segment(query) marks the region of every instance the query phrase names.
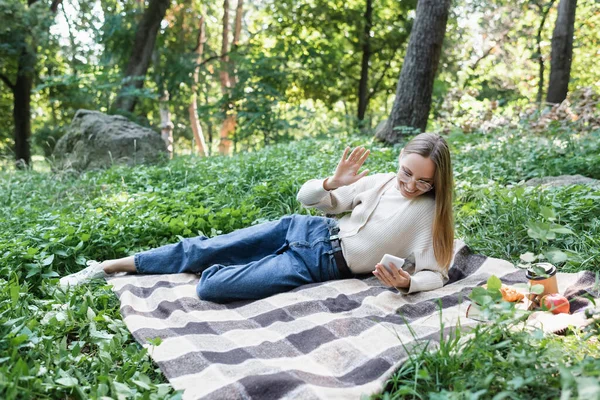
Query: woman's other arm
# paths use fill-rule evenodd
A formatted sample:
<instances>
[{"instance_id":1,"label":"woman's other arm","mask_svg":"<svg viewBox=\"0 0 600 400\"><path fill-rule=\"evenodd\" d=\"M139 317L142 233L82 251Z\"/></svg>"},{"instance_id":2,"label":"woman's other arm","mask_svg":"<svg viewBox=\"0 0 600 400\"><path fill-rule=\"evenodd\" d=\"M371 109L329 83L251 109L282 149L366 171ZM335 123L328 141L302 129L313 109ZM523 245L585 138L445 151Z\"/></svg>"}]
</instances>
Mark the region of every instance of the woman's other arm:
<instances>
[{"instance_id":1,"label":"woman's other arm","mask_svg":"<svg viewBox=\"0 0 600 400\"><path fill-rule=\"evenodd\" d=\"M447 270L439 265L435 258L433 247L432 247L414 253L415 261L415 273L411 276L409 288L397 288L401 293L406 294L437 289L442 287L449 280Z\"/></svg>"}]
</instances>

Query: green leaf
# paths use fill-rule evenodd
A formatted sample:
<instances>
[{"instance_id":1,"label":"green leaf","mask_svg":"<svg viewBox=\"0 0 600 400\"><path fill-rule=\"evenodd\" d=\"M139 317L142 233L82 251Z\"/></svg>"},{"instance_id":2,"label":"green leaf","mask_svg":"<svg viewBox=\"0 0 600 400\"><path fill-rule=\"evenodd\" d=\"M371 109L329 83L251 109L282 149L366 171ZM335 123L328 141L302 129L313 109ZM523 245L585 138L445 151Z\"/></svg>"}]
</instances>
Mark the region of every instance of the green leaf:
<instances>
[{"instance_id":1,"label":"green leaf","mask_svg":"<svg viewBox=\"0 0 600 400\"><path fill-rule=\"evenodd\" d=\"M543 293L545 288L543 285L539 284L533 284L530 289L530 293L536 294L539 295Z\"/></svg>"},{"instance_id":2,"label":"green leaf","mask_svg":"<svg viewBox=\"0 0 600 400\"><path fill-rule=\"evenodd\" d=\"M84 266L86 265L86 261L87 261L85 257L81 255L79 255L78 257L77 255L76 261L75 259L76 264Z\"/></svg>"},{"instance_id":3,"label":"green leaf","mask_svg":"<svg viewBox=\"0 0 600 400\"><path fill-rule=\"evenodd\" d=\"M51 254L51 255L47 257L41 262L42 266L46 266L51 265L54 260L54 254Z\"/></svg>"},{"instance_id":4,"label":"green leaf","mask_svg":"<svg viewBox=\"0 0 600 400\"><path fill-rule=\"evenodd\" d=\"M141 388L147 390L151 390L151 386L146 383L139 380L133 379L131 381Z\"/></svg>"},{"instance_id":5,"label":"green leaf","mask_svg":"<svg viewBox=\"0 0 600 400\"><path fill-rule=\"evenodd\" d=\"M478 301L482 302L480 304L484 306L486 305L494 302L494 298L488 294L489 295L482 296L478 298Z\"/></svg>"},{"instance_id":6,"label":"green leaf","mask_svg":"<svg viewBox=\"0 0 600 400\"><path fill-rule=\"evenodd\" d=\"M104 330L99 330L101 331L95 330L91 330L90 333L90 337L97 339L106 340L110 340L115 336Z\"/></svg>"},{"instance_id":7,"label":"green leaf","mask_svg":"<svg viewBox=\"0 0 600 400\"><path fill-rule=\"evenodd\" d=\"M551 263L555 264L563 262L565 262L568 258L567 254L559 250L551 250L544 253L544 254L548 259Z\"/></svg>"},{"instance_id":8,"label":"green leaf","mask_svg":"<svg viewBox=\"0 0 600 400\"><path fill-rule=\"evenodd\" d=\"M96 313L94 311L91 307L88 307L86 311L86 315L88 319L88 320L93 321L96 316Z\"/></svg>"},{"instance_id":9,"label":"green leaf","mask_svg":"<svg viewBox=\"0 0 600 400\"><path fill-rule=\"evenodd\" d=\"M159 346L162 342L162 338L158 337L155 338L147 340L147 343L153 346Z\"/></svg>"},{"instance_id":10,"label":"green leaf","mask_svg":"<svg viewBox=\"0 0 600 400\"><path fill-rule=\"evenodd\" d=\"M479 296L486 295L487 293L486 289L482 287L478 286L472 289L471 296Z\"/></svg>"},{"instance_id":11,"label":"green leaf","mask_svg":"<svg viewBox=\"0 0 600 400\"><path fill-rule=\"evenodd\" d=\"M529 263L533 262L538 258L531 252L527 252L525 253L520 255L520 259L525 262Z\"/></svg>"},{"instance_id":12,"label":"green leaf","mask_svg":"<svg viewBox=\"0 0 600 400\"><path fill-rule=\"evenodd\" d=\"M500 279L494 275L493 275L487 280L487 284L488 290L500 290L502 283Z\"/></svg>"},{"instance_id":13,"label":"green leaf","mask_svg":"<svg viewBox=\"0 0 600 400\"><path fill-rule=\"evenodd\" d=\"M126 384L115 381L111 383L113 384L118 400L119 399L126 399L130 397L133 394L131 388L127 385Z\"/></svg>"},{"instance_id":14,"label":"green leaf","mask_svg":"<svg viewBox=\"0 0 600 400\"><path fill-rule=\"evenodd\" d=\"M550 229L552 232L564 234L573 234L575 233L571 230L565 227L557 226L558 227L553 227Z\"/></svg>"},{"instance_id":15,"label":"green leaf","mask_svg":"<svg viewBox=\"0 0 600 400\"><path fill-rule=\"evenodd\" d=\"M28 340L28 338L29 338L27 334L21 334L12 338L10 341L11 346L17 347L22 343Z\"/></svg>"},{"instance_id":16,"label":"green leaf","mask_svg":"<svg viewBox=\"0 0 600 400\"><path fill-rule=\"evenodd\" d=\"M20 287L18 283L17 282L13 282L10 286L10 291L11 301L13 306L16 306L19 299L19 295Z\"/></svg>"},{"instance_id":17,"label":"green leaf","mask_svg":"<svg viewBox=\"0 0 600 400\"><path fill-rule=\"evenodd\" d=\"M27 267L28 272L26 275L26 279L36 275L41 272L41 269L39 265L37 264L28 264Z\"/></svg>"},{"instance_id":18,"label":"green leaf","mask_svg":"<svg viewBox=\"0 0 600 400\"><path fill-rule=\"evenodd\" d=\"M104 383L99 383L97 389L97 394L100 396L104 396L108 395L109 391L109 390L108 386Z\"/></svg>"},{"instance_id":19,"label":"green leaf","mask_svg":"<svg viewBox=\"0 0 600 400\"><path fill-rule=\"evenodd\" d=\"M86 233L85 233L83 234L82 234L80 238L82 242L85 242L89 240L90 238L90 234Z\"/></svg>"},{"instance_id":20,"label":"green leaf","mask_svg":"<svg viewBox=\"0 0 600 400\"><path fill-rule=\"evenodd\" d=\"M491 297L488 295L488 291L482 287L477 286L479 287L474 287L469 297L473 302L479 305L482 305L486 304L491 301Z\"/></svg>"},{"instance_id":21,"label":"green leaf","mask_svg":"<svg viewBox=\"0 0 600 400\"><path fill-rule=\"evenodd\" d=\"M78 384L78 380L74 377L73 377L67 376L69 377L65 377L57 379L55 382L63 386L68 387L73 387L77 385Z\"/></svg>"},{"instance_id":22,"label":"green leaf","mask_svg":"<svg viewBox=\"0 0 600 400\"><path fill-rule=\"evenodd\" d=\"M534 265L529 269L531 269L535 277L548 277L548 275L545 269L545 268L542 267L538 265Z\"/></svg>"},{"instance_id":23,"label":"green leaf","mask_svg":"<svg viewBox=\"0 0 600 400\"><path fill-rule=\"evenodd\" d=\"M544 207L541 207L541 210L540 214L546 219L550 221L552 221L556 219L556 215L553 209L546 207L542 206Z\"/></svg>"}]
</instances>

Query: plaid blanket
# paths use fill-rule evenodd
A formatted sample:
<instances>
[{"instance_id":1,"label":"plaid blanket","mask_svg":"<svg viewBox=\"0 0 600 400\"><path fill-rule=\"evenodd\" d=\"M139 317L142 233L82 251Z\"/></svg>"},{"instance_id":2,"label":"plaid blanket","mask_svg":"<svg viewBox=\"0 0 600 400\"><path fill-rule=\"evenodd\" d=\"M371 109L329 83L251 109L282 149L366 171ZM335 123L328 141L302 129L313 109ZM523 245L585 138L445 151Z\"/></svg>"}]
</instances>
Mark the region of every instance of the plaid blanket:
<instances>
[{"instance_id":1,"label":"plaid blanket","mask_svg":"<svg viewBox=\"0 0 600 400\"><path fill-rule=\"evenodd\" d=\"M395 289L383 287L374 276L308 285L258 301L233 303L222 305L200 300L194 291L199 277L191 274L159 275L133 275L107 278L121 302L121 312L128 328L139 343L149 347L148 341L160 337L163 343L151 349L150 354L175 389L184 391L183 399L268 399L283 398L306 399L353 399L379 392L383 389L386 381L407 357L407 352L426 343L433 349L441 336L455 327L459 320L463 329L471 327L478 322L464 317L471 288L483 284L492 273L508 284L526 282L525 273L508 262L471 253L464 243L457 241L448 283L441 289L401 296ZM595 278L591 272L573 274L558 274L559 289L569 297L580 295L591 289ZM572 302L572 311L587 305L582 299ZM408 264L408 273L415 266ZM443 322L445 332L440 332Z\"/></svg>"}]
</instances>

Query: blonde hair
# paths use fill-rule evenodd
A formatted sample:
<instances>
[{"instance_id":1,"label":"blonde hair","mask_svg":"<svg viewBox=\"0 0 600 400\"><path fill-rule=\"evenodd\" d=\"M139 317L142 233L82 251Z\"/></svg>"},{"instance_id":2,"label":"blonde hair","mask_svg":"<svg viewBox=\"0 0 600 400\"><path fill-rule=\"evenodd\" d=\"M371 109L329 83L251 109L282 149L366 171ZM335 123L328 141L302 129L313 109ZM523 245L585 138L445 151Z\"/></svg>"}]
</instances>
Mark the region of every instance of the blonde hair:
<instances>
[{"instance_id":1,"label":"blonde hair","mask_svg":"<svg viewBox=\"0 0 600 400\"><path fill-rule=\"evenodd\" d=\"M434 254L436 259L441 266L448 269L453 256L454 229L453 212L453 177L451 159L448 144L440 135L433 133L422 133L413 138L403 149L403 154L407 154L414 153L426 158L430 158L436 166L432 192L435 199L435 214L432 231Z\"/></svg>"}]
</instances>

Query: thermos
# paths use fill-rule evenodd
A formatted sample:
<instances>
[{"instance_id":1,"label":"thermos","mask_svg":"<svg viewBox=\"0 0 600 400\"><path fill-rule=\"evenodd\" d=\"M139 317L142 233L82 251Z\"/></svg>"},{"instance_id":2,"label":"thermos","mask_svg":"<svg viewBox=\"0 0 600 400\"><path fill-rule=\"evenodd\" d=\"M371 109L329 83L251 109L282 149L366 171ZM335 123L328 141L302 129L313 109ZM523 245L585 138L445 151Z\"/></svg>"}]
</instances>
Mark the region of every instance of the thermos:
<instances>
[{"instance_id":1,"label":"thermos","mask_svg":"<svg viewBox=\"0 0 600 400\"><path fill-rule=\"evenodd\" d=\"M553 265L549 263L537 263L533 265L539 267L545 270L545 275L541 276L537 275L533 268L529 268L526 272L526 278L528 279L531 286L538 284L539 285L543 285L544 289L542 294L539 296L558 293L558 287L556 274L558 269Z\"/></svg>"}]
</instances>

